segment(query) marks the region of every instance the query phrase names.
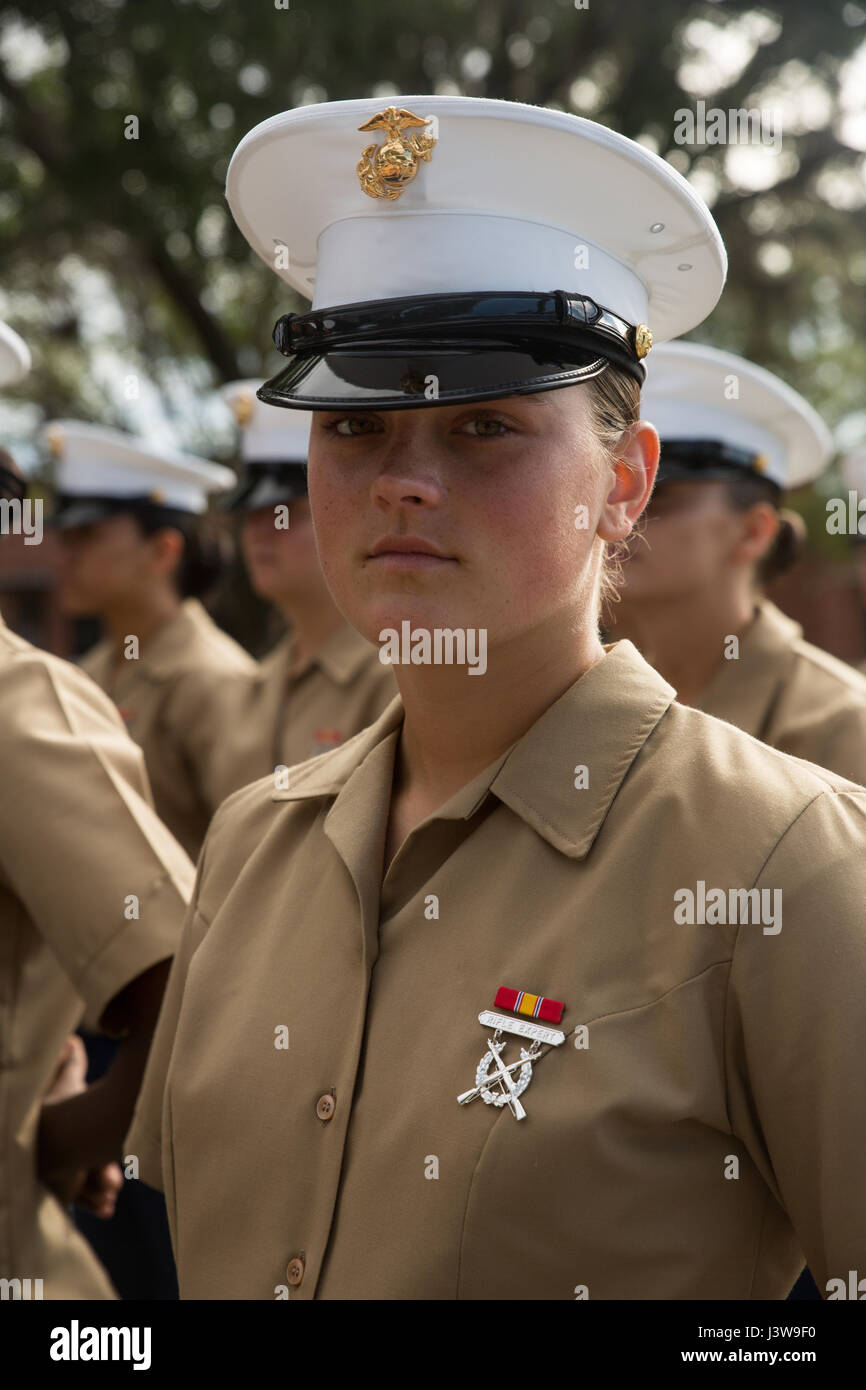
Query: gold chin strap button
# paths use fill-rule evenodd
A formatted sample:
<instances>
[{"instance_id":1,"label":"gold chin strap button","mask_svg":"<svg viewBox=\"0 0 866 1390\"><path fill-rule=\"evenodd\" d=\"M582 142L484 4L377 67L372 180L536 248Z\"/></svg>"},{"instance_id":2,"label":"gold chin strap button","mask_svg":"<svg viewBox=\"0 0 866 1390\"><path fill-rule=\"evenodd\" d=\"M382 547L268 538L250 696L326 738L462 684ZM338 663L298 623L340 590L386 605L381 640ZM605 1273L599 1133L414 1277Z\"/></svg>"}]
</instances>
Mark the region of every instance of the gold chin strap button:
<instances>
[{"instance_id":1,"label":"gold chin strap button","mask_svg":"<svg viewBox=\"0 0 866 1390\"><path fill-rule=\"evenodd\" d=\"M46 440L51 457L55 460L62 458L64 451L64 440L62 432L58 429L50 429L46 435Z\"/></svg>"},{"instance_id":2,"label":"gold chin strap button","mask_svg":"<svg viewBox=\"0 0 866 1390\"><path fill-rule=\"evenodd\" d=\"M371 144L365 147L361 159L356 167L362 190L370 197L394 200L400 197L405 187L414 179L421 161L429 162L436 139L431 134L403 135L403 130L410 127L426 127L430 121L408 110L392 106L378 113L357 129L361 131L384 130L387 137L382 145Z\"/></svg>"},{"instance_id":3,"label":"gold chin strap button","mask_svg":"<svg viewBox=\"0 0 866 1390\"><path fill-rule=\"evenodd\" d=\"M254 398L252 394L248 392L243 392L236 397L232 403L232 407L238 427L242 427L247 424L252 415L254 406Z\"/></svg>"},{"instance_id":4,"label":"gold chin strap button","mask_svg":"<svg viewBox=\"0 0 866 1390\"><path fill-rule=\"evenodd\" d=\"M642 359L648 354L653 344L653 336L651 331L647 325L642 323L637 326L635 332L635 350L638 358Z\"/></svg>"},{"instance_id":5,"label":"gold chin strap button","mask_svg":"<svg viewBox=\"0 0 866 1390\"><path fill-rule=\"evenodd\" d=\"M149 500L156 504L163 504L165 501L165 494L163 490L159 489L153 489L149 494Z\"/></svg>"}]
</instances>

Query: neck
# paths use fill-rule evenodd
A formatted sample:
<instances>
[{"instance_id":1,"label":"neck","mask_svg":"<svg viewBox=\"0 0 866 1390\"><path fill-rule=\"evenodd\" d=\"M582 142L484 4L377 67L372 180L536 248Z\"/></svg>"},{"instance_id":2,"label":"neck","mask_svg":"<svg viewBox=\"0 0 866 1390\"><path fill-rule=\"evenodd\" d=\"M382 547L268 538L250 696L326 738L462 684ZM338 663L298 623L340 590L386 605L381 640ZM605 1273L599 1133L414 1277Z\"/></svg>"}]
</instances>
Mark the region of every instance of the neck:
<instances>
[{"instance_id":1,"label":"neck","mask_svg":"<svg viewBox=\"0 0 866 1390\"><path fill-rule=\"evenodd\" d=\"M294 597L276 602L291 630L295 669L304 669L333 634L345 625L345 620L328 593L321 595L305 596L302 602Z\"/></svg>"},{"instance_id":2,"label":"neck","mask_svg":"<svg viewBox=\"0 0 866 1390\"><path fill-rule=\"evenodd\" d=\"M725 640L732 635L743 636L754 615L755 598L746 588L722 591L718 588L655 601L625 598L611 611L612 637L631 640L649 663L676 689L679 703L693 705L710 682L724 658Z\"/></svg>"},{"instance_id":3,"label":"neck","mask_svg":"<svg viewBox=\"0 0 866 1390\"><path fill-rule=\"evenodd\" d=\"M470 675L468 667L399 665L394 668L405 710L405 716L395 774L395 792L407 794L409 789L432 805L441 804L508 749L580 676L605 655L594 622L576 628L573 609L568 616L487 651L487 668L483 675Z\"/></svg>"},{"instance_id":4,"label":"neck","mask_svg":"<svg viewBox=\"0 0 866 1390\"><path fill-rule=\"evenodd\" d=\"M182 602L175 592L162 592L124 603L103 611L101 617L117 660L122 656L126 637L132 635L138 638L139 648L143 649L156 631L177 614Z\"/></svg>"}]
</instances>

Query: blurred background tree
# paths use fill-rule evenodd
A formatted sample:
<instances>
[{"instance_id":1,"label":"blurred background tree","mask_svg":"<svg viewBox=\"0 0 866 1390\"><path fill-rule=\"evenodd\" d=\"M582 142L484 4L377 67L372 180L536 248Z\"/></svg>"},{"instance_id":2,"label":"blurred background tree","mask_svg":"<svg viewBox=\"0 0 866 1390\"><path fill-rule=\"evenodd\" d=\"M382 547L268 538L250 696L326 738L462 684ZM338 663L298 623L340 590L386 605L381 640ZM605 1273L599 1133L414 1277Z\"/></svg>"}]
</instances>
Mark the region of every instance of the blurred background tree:
<instances>
[{"instance_id":1,"label":"blurred background tree","mask_svg":"<svg viewBox=\"0 0 866 1390\"><path fill-rule=\"evenodd\" d=\"M463 93L548 105L596 119L646 144L686 175L712 207L730 255L729 282L720 306L694 336L744 354L781 374L821 410L844 447L866 438L866 0L780 0L759 6L739 0L615 0L443 0L173 0L67 0L61 5L30 0L26 6L0 5L0 314L22 333L34 353L35 371L1 404L0 431L26 465L33 463L32 430L45 416L83 415L220 457L232 450L233 426L214 389L230 377L271 373L281 364L269 337L278 313L305 307L250 251L232 222L223 194L226 166L239 139L260 120L297 104L371 95L385 99L414 92ZM763 108L784 136L781 146L676 144L677 113L701 101L711 108Z\"/></svg>"},{"instance_id":2,"label":"blurred background tree","mask_svg":"<svg viewBox=\"0 0 866 1390\"><path fill-rule=\"evenodd\" d=\"M667 157L711 204L729 251L731 276L720 307L697 334L780 371L834 422L864 412L862 388L866 366L866 10L853 3L790 0L760 8L747 3L645 3L557 0L381 0L365 6L346 0L241 3L237 0L69 0L61 6L30 1L26 8L0 6L0 309L32 345L37 371L16 393L48 414L83 413L112 423L155 426L160 418L191 448L213 444L214 415L205 408L210 387L234 376L264 372L278 364L269 333L279 312L304 306L250 252L230 218L222 193L228 160L239 139L257 122L284 108L306 102L429 91L507 98L570 110L610 125ZM783 147L676 145L676 113L702 99L712 108L770 108L782 121ZM127 139L129 115L138 118L138 139ZM143 378L138 402L126 376ZM866 414L847 428L866 434Z\"/></svg>"}]
</instances>

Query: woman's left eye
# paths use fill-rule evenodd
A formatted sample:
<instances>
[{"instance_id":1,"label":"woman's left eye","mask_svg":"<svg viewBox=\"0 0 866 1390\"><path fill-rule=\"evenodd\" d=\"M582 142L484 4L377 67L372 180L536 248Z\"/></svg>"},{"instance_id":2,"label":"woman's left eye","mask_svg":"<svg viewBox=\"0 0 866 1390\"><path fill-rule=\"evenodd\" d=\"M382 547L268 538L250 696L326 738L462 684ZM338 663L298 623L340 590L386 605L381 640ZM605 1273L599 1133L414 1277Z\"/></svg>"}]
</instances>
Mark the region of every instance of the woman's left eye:
<instances>
[{"instance_id":1,"label":"woman's left eye","mask_svg":"<svg viewBox=\"0 0 866 1390\"><path fill-rule=\"evenodd\" d=\"M467 422L467 427L475 427L468 430L478 437L495 438L514 431L505 422L495 418L485 416L475 417Z\"/></svg>"}]
</instances>

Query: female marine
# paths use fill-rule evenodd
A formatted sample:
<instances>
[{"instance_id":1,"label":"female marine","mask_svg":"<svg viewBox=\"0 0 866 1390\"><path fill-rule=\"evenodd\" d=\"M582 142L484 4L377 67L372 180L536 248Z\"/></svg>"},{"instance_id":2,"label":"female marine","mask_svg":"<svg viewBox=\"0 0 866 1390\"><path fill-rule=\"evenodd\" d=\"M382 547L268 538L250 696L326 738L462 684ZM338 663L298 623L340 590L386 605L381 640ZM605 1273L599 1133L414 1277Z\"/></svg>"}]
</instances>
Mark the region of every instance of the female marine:
<instances>
[{"instance_id":1,"label":"female marine","mask_svg":"<svg viewBox=\"0 0 866 1390\"><path fill-rule=\"evenodd\" d=\"M44 432L56 460L59 497L54 519L61 542L60 599L66 613L101 617L107 635L82 659L82 667L116 703L131 736L142 748L158 814L194 860L198 854L211 813L201 769L200 731L225 679L256 669L253 659L212 621L199 599L216 580L220 566L219 550L203 531L201 518L209 493L232 484L232 471L196 458L156 449L122 432L73 421L55 421Z\"/></svg>"},{"instance_id":2,"label":"female marine","mask_svg":"<svg viewBox=\"0 0 866 1390\"><path fill-rule=\"evenodd\" d=\"M861 1170L866 1110L857 1070L866 1038L863 998L866 793L676 701L672 687L625 641L603 647L597 629L606 547L625 540L645 507L657 467L658 435L640 416L639 389L650 341L690 330L712 307L723 285L724 254L708 209L670 167L614 132L560 112L475 98L415 96L381 112L369 99L292 110L260 125L243 140L229 169L228 201L251 246L268 259L277 233L292 246L291 283L314 292L313 311L281 320L275 335L289 363L261 392L273 404L314 410L309 463L310 502L323 571L339 608L371 642L408 627L412 657L395 668L401 697L355 739L294 769L285 789L266 779L234 794L213 819L129 1142L146 1180L165 1187L183 1298L377 1299L784 1298L806 1258L823 1288L863 1260L866 1216ZM425 635L486 633L487 670L424 661Z\"/></svg>"},{"instance_id":3,"label":"female marine","mask_svg":"<svg viewBox=\"0 0 866 1390\"><path fill-rule=\"evenodd\" d=\"M611 605L606 628L612 636L629 638L677 690L679 700L732 723L772 746L827 768L860 784L866 784L866 680L848 665L804 640L801 628L765 597L764 586L796 563L805 529L798 515L781 507L784 489L814 481L828 462L832 441L821 419L797 393L769 372L731 354L692 343L662 345L650 369L643 409L660 431L662 454L656 486L646 514L645 531L633 541L618 585L620 601Z\"/></svg>"}]
</instances>

